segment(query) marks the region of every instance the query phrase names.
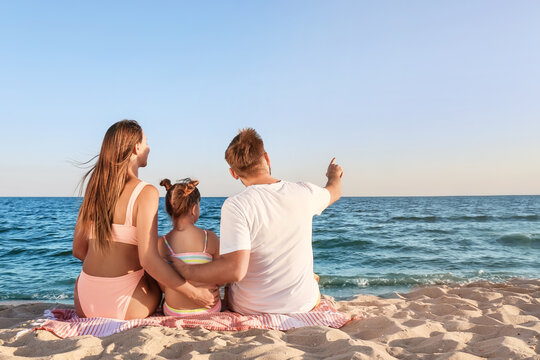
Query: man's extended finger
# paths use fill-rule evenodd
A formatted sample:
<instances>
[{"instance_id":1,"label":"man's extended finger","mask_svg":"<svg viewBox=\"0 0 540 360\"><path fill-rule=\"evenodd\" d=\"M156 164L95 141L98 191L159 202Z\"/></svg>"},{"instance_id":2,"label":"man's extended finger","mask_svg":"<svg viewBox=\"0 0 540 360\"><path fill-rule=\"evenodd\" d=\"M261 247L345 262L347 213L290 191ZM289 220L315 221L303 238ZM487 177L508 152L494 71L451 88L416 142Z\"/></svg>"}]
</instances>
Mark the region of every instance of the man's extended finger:
<instances>
[{"instance_id":1,"label":"man's extended finger","mask_svg":"<svg viewBox=\"0 0 540 360\"><path fill-rule=\"evenodd\" d=\"M335 162L336 158L334 157L331 161L330 164L332 164L330 165L335 164Z\"/></svg>"}]
</instances>

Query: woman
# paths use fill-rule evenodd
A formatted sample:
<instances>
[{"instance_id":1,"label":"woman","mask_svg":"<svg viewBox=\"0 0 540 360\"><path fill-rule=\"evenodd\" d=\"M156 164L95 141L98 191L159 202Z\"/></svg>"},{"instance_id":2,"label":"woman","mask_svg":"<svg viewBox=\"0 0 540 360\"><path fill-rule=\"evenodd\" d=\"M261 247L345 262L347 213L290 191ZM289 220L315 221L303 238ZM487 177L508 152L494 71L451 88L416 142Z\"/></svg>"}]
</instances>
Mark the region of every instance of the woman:
<instances>
[{"instance_id":1,"label":"woman","mask_svg":"<svg viewBox=\"0 0 540 360\"><path fill-rule=\"evenodd\" d=\"M73 255L83 261L83 267L75 286L75 305L77 313L80 317L104 317L120 319L143 318L153 313L161 299L161 291L151 276L168 287L172 287L197 303L202 307L209 307L215 303L215 297L219 296L217 289L211 293L206 289L199 289L186 282L160 257L157 248L157 215L159 196L156 188L138 179L138 168L146 166L150 149L147 143L146 137L138 123L132 120L123 120L112 125L106 132L96 164L83 178L83 182L89 178L75 229L73 245Z\"/></svg>"}]
</instances>

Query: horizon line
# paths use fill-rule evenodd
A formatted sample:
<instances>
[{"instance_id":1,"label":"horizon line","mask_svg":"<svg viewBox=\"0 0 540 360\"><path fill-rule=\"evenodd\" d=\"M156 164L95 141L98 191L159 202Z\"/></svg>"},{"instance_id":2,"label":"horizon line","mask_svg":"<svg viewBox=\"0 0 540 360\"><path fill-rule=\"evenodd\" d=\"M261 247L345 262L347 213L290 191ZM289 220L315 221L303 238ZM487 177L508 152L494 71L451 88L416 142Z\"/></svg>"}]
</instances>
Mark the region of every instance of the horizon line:
<instances>
[{"instance_id":1,"label":"horizon line","mask_svg":"<svg viewBox=\"0 0 540 360\"><path fill-rule=\"evenodd\" d=\"M339 198L422 198L457 197L498 197L521 196L540 196L540 192L536 194L491 194L459 195L344 195ZM10 195L0 195L0 198L83 198L83 196L51 196L41 195L37 196L27 195L20 196ZM235 194L227 196L201 196L201 198L227 198L235 195ZM165 198L163 195L158 198Z\"/></svg>"}]
</instances>

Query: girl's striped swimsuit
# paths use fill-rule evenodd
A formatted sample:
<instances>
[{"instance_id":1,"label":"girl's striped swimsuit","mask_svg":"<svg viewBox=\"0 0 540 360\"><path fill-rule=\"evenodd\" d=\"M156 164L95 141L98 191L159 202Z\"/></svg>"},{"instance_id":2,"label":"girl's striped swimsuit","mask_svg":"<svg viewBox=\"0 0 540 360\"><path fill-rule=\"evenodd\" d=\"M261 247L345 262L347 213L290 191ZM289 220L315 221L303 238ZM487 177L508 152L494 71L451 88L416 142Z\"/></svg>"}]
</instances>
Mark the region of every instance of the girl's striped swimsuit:
<instances>
[{"instance_id":1,"label":"girl's striped swimsuit","mask_svg":"<svg viewBox=\"0 0 540 360\"><path fill-rule=\"evenodd\" d=\"M206 230L204 230L205 234L205 240L203 252L197 252L175 253L164 235L162 236L164 241L172 256L173 256L181 260L187 264L202 264L214 261L213 260L213 256L206 252L208 239ZM165 315L174 316L178 317L205 313L220 312L221 308L221 301L219 301L210 309L203 308L193 309L177 309L170 307L164 300L163 307L163 311Z\"/></svg>"}]
</instances>

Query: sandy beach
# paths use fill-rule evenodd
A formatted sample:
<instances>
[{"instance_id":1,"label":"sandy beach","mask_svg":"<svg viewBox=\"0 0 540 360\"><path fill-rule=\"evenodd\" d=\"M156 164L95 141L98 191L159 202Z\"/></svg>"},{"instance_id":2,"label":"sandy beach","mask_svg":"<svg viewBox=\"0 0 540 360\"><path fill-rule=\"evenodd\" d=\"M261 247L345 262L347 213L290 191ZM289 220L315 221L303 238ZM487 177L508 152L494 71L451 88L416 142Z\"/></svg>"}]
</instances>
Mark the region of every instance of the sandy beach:
<instances>
[{"instance_id":1,"label":"sandy beach","mask_svg":"<svg viewBox=\"0 0 540 360\"><path fill-rule=\"evenodd\" d=\"M287 331L253 329L239 332L220 332L203 329L175 329L163 327L141 327L103 338L89 336L61 339L45 330L23 332L33 327L36 320L43 317L44 310L67 305L46 303L0 304L0 359L35 358L58 359L97 359L101 358L144 359L252 359L256 358L273 359L305 358L326 359L540 359L540 280L513 279L505 283L478 282L466 285L434 286L414 289L406 294L395 294L394 298L386 299L371 295L360 295L355 300L335 302L336 308L350 315L364 313L369 318L350 322L340 329L317 327L300 328Z\"/></svg>"}]
</instances>

